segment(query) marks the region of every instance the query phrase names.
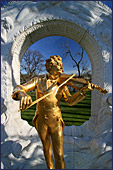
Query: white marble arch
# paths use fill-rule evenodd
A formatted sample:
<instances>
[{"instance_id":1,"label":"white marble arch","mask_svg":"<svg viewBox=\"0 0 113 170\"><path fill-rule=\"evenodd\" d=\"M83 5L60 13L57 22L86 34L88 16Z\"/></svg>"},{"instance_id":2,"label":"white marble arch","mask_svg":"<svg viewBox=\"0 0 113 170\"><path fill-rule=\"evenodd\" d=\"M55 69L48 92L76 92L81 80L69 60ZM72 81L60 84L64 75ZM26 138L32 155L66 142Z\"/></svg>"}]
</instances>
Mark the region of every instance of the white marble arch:
<instances>
[{"instance_id":1,"label":"white marble arch","mask_svg":"<svg viewBox=\"0 0 113 170\"><path fill-rule=\"evenodd\" d=\"M84 48L88 55L90 59L92 67L92 74L93 72L92 79L93 83L95 83L103 87L104 87L104 63L102 55L101 50L97 42L94 38L88 31L74 23L69 21L62 20L56 19L58 20L51 20L42 22L34 25L27 29L18 36L16 41L14 42L11 50L11 54L13 59L12 65L13 73L14 78L16 79L17 75L17 72L15 72L15 63L18 59L18 61L21 61L22 58L25 51L34 43L42 38L49 36L64 36L74 40L74 41L78 43ZM96 90L93 92L92 99L92 105L91 103L92 109L92 113L97 113L100 107L101 101L101 94L97 91ZM16 80L16 83L19 84L19 80L20 79ZM16 68L17 69L18 69L18 73L20 73L19 69L21 68Z\"/></svg>"},{"instance_id":2,"label":"white marble arch","mask_svg":"<svg viewBox=\"0 0 113 170\"><path fill-rule=\"evenodd\" d=\"M70 127L65 127L64 134L64 146L65 146L67 134L73 137L78 137L81 139L76 142L72 143L75 150L74 145L76 146L79 151L86 145L87 140L94 148L89 149L91 153L100 154L103 148L100 151L99 149L103 142L97 134L103 134L103 131L108 130L111 135L111 122L104 120L105 116L108 111L103 115L103 119L99 115L101 110L110 110L109 119L111 118L111 98L110 98L112 90L112 80L111 76L112 64L111 65L112 58L111 35L112 15L112 11L108 7L97 1L82 1L82 3L78 1L74 2L74 1L67 2L63 1L40 1L36 2L28 1L27 2L23 1L14 1L1 11L2 15L1 48L1 55L2 65L1 69L2 75L2 123L2 139L3 153L4 153L5 148L8 148L11 141L11 147L6 155L3 154L3 158L2 165L3 169L11 168L16 169L20 165L19 161L23 163L21 165L22 169L28 168L22 156L27 152L25 148L30 148L31 143L33 142L35 147L40 145L35 141L36 133L35 129L29 126L26 121L21 120L20 112L18 114L19 103L11 99L12 90L15 85L20 83L20 62L25 52L32 44L41 39L48 36L64 36L72 39L83 47L89 57L92 68L92 77L93 83L97 84L104 88L108 88L108 94L103 96L96 90L92 91L91 114L91 119L79 127L74 126ZM75 162L67 163L67 168L79 168L83 169L85 165L80 166L80 158L84 156L81 153L81 157L79 154L77 161L73 160ZM30 156L34 154L30 151L27 156L31 162L30 167L34 169L35 165L41 167L40 160L38 164L35 157ZM88 160L83 158L87 168L93 167L95 163L93 159L89 166ZM111 164L108 165L111 159L109 159L105 166L109 168ZM102 167L101 163L98 163L97 168ZM14 153L14 148L17 148L18 153ZM101 120L107 124L106 129ZM91 137L86 140L87 133ZM82 148L79 145L82 140ZM32 165L33 160L37 162ZM98 125L102 123L102 128ZM107 141L104 149L107 147ZM15 160L11 161L13 156ZM13 154L12 158L9 153ZM35 136L32 140L31 136ZM96 134L96 140L94 137ZM7 157L8 161L5 161ZM66 151L69 158L67 150ZM42 151L40 151L42 156ZM108 147L106 152L108 151Z\"/></svg>"}]
</instances>

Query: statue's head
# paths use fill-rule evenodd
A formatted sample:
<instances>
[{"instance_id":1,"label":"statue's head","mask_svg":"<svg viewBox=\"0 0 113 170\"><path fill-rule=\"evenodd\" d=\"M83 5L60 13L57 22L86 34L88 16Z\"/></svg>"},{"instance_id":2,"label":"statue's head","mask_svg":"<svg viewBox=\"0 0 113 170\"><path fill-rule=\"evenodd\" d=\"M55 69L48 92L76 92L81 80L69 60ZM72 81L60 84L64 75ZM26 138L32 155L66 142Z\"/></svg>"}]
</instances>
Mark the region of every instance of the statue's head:
<instances>
[{"instance_id":1,"label":"statue's head","mask_svg":"<svg viewBox=\"0 0 113 170\"><path fill-rule=\"evenodd\" d=\"M63 67L62 58L60 56L56 55L54 56L50 56L50 58L46 60L46 65L45 63L46 69L50 74L55 75L59 75L63 73L64 72Z\"/></svg>"}]
</instances>

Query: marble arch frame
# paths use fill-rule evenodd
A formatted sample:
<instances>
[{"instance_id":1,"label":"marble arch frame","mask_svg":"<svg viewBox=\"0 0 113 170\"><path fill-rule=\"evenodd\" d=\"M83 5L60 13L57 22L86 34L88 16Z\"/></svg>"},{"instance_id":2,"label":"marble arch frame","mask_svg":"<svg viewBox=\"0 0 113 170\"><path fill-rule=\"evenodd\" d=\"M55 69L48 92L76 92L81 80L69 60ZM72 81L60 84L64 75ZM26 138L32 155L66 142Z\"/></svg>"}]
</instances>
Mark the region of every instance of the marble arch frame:
<instances>
[{"instance_id":1,"label":"marble arch frame","mask_svg":"<svg viewBox=\"0 0 113 170\"><path fill-rule=\"evenodd\" d=\"M91 63L92 69L92 82L97 84L103 87L104 85L104 77L103 72L104 74L103 60L101 50L97 42L93 36L86 30L78 25L68 21L60 20L51 20L49 21L45 21L41 23L39 23L28 28L18 36L12 46L11 53L13 59L12 66L13 71L13 75L18 81L15 83L19 84L19 77L18 79L16 78L17 74L17 70L15 74L15 65L14 67L16 61L21 61L22 58L26 50L34 43L39 40L48 36L64 36L69 38L73 40L83 47L86 52L88 55ZM100 109L101 99L101 95L98 91L94 90L92 93L91 112L92 113L98 113L99 107ZM18 64L18 68L16 68L18 70L18 74L20 73L19 66ZM101 65L101 70L100 68Z\"/></svg>"}]
</instances>

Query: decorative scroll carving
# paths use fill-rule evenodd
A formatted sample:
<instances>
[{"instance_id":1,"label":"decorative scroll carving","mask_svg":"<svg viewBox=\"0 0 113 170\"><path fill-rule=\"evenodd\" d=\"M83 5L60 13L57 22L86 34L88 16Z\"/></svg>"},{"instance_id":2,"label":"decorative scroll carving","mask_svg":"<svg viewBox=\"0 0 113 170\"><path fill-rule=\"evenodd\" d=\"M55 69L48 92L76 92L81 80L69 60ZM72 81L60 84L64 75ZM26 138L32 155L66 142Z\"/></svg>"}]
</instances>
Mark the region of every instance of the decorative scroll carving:
<instances>
[{"instance_id":1,"label":"decorative scroll carving","mask_svg":"<svg viewBox=\"0 0 113 170\"><path fill-rule=\"evenodd\" d=\"M74 14L78 16L79 17L81 17L79 18L89 22L94 19L96 18L96 14L95 16L92 11L90 11L88 7L84 6L84 3L81 7L81 2L78 1L78 2L74 4L72 0L71 2L63 3L62 5L62 9L65 11L71 13L69 14Z\"/></svg>"},{"instance_id":2,"label":"decorative scroll carving","mask_svg":"<svg viewBox=\"0 0 113 170\"><path fill-rule=\"evenodd\" d=\"M37 2L31 3L23 7L20 11L16 17L16 20L20 22L25 19L26 19L27 16L28 18L29 13L35 13L35 14L42 10L43 10L50 7L50 6L54 6L60 3L60 1L39 1Z\"/></svg>"},{"instance_id":3,"label":"decorative scroll carving","mask_svg":"<svg viewBox=\"0 0 113 170\"><path fill-rule=\"evenodd\" d=\"M101 21L98 25L97 23L97 27L95 29L96 37L97 35L98 39L101 39L104 43L108 45L112 45L112 18L111 17L104 14L101 16L100 17ZM108 25L108 27L105 26Z\"/></svg>"}]
</instances>

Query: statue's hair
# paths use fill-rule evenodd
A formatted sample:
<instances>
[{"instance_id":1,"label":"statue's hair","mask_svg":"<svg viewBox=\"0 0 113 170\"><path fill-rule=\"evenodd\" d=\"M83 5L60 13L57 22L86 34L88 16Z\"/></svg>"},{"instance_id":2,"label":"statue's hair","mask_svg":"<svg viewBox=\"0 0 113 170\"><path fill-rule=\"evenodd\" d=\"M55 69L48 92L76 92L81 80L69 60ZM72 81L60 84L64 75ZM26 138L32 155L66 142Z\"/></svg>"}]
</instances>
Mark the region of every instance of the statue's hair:
<instances>
[{"instance_id":1,"label":"statue's hair","mask_svg":"<svg viewBox=\"0 0 113 170\"><path fill-rule=\"evenodd\" d=\"M54 55L56 56L50 56L50 58L46 60L46 65L45 63L46 69L49 73L50 73L52 66L54 66L58 64L56 63L61 63L62 65L62 58L58 55ZM63 68L62 69L63 71Z\"/></svg>"}]
</instances>

